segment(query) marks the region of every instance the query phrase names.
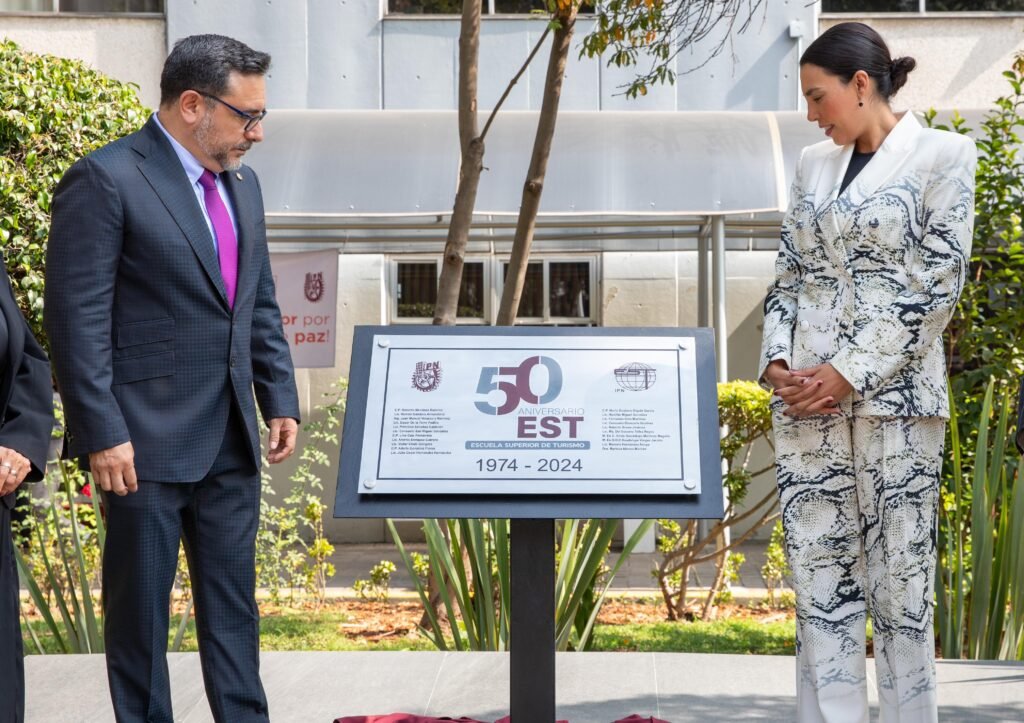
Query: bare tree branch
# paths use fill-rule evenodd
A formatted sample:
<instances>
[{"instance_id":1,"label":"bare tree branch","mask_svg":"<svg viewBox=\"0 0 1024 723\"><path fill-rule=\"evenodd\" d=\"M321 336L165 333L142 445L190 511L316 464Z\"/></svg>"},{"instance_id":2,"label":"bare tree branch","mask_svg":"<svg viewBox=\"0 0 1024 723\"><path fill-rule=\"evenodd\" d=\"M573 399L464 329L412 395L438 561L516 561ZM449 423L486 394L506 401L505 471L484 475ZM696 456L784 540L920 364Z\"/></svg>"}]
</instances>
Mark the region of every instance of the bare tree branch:
<instances>
[{"instance_id":1,"label":"bare tree branch","mask_svg":"<svg viewBox=\"0 0 1024 723\"><path fill-rule=\"evenodd\" d=\"M484 140L493 121L497 113L520 78L527 69L550 33L551 27L549 24L542 34L520 69L512 79L506 88L495 107L491 112L485 125L480 137L481 141Z\"/></svg>"}]
</instances>

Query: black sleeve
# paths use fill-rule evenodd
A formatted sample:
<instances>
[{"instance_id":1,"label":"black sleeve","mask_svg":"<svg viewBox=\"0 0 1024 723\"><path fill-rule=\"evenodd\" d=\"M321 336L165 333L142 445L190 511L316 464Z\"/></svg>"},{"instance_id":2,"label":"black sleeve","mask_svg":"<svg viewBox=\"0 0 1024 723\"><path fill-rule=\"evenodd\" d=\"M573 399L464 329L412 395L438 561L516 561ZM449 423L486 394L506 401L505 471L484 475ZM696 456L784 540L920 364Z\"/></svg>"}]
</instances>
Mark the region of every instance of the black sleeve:
<instances>
[{"instance_id":1,"label":"black sleeve","mask_svg":"<svg viewBox=\"0 0 1024 723\"><path fill-rule=\"evenodd\" d=\"M9 360L19 365L14 378L10 399L0 429L0 445L16 451L30 460L32 467L26 480L37 481L44 475L52 430L54 426L52 383L50 365L44 352L33 335L26 321L22 318L20 326L8 330L11 335L22 334L24 338L23 352L20 360ZM6 276L2 282L7 288L3 293L12 293Z\"/></svg>"}]
</instances>

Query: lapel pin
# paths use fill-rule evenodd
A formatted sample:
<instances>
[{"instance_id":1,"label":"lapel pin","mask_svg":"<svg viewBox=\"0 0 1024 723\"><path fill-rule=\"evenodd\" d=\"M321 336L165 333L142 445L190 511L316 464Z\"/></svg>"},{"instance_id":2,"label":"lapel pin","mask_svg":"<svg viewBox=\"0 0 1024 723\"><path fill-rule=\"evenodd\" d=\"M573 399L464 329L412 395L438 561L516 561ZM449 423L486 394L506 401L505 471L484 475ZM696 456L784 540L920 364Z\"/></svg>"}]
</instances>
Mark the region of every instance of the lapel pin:
<instances>
[{"instance_id":1,"label":"lapel pin","mask_svg":"<svg viewBox=\"0 0 1024 723\"><path fill-rule=\"evenodd\" d=\"M242 181L244 180L242 175L240 172L236 172L236 174L235 174L238 181Z\"/></svg>"}]
</instances>

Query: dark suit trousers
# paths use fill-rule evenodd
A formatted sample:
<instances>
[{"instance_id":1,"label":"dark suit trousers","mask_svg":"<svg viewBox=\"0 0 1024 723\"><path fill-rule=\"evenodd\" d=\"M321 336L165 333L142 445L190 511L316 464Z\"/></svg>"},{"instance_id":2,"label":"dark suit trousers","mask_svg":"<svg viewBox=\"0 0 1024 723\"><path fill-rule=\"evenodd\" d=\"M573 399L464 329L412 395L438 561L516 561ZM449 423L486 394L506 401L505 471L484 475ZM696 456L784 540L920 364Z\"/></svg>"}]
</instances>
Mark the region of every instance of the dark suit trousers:
<instances>
[{"instance_id":1,"label":"dark suit trousers","mask_svg":"<svg viewBox=\"0 0 1024 723\"><path fill-rule=\"evenodd\" d=\"M261 723L269 721L267 703L259 675L259 620L255 597L255 539L259 515L260 481L237 413L232 413L221 449L209 473L197 483L164 483L140 480L138 492L121 497L105 494L108 524L103 563L103 589L107 670L117 723L174 723L166 656L169 621L169 602L178 558L179 538L184 544L191 578L201 663L207 697L215 720L224 723Z\"/></svg>"},{"instance_id":2,"label":"dark suit trousers","mask_svg":"<svg viewBox=\"0 0 1024 723\"><path fill-rule=\"evenodd\" d=\"M21 723L24 718L24 669L22 639L20 627L18 599L18 580L11 533L11 510L0 500L0 723Z\"/></svg>"}]
</instances>

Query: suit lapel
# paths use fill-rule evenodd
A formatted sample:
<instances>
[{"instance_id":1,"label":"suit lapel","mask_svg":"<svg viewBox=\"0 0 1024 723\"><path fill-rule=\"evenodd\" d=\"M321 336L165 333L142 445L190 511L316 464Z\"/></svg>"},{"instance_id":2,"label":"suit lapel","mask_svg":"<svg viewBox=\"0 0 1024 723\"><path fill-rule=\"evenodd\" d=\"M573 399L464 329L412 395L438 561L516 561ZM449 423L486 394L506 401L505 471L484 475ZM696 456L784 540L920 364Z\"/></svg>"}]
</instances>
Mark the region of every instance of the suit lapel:
<instances>
[{"instance_id":1,"label":"suit lapel","mask_svg":"<svg viewBox=\"0 0 1024 723\"><path fill-rule=\"evenodd\" d=\"M256 233L255 226L257 211L252 201L252 192L256 187L252 172L244 165L240 170L226 173L222 176L229 191L233 205L238 231L238 285L236 289L234 308L238 309L243 298L250 290L247 283Z\"/></svg>"},{"instance_id":2,"label":"suit lapel","mask_svg":"<svg viewBox=\"0 0 1024 723\"><path fill-rule=\"evenodd\" d=\"M847 257L847 250L843 241L844 235L848 233L857 208L897 171L915 147L917 138L921 131L920 123L911 112L906 112L885 139L874 156L841 195L839 190L854 150L854 144L834 149L820 165L820 170L815 183L815 204L817 219L825 247L835 262L845 265Z\"/></svg>"},{"instance_id":3,"label":"suit lapel","mask_svg":"<svg viewBox=\"0 0 1024 723\"><path fill-rule=\"evenodd\" d=\"M842 179L853 152L853 144L842 147L837 147L831 151L822 163L814 187L814 202L820 235L826 252L832 257L833 262L840 266L846 266L847 252L842 240L840 220L837 216L837 198Z\"/></svg>"},{"instance_id":4,"label":"suit lapel","mask_svg":"<svg viewBox=\"0 0 1024 723\"><path fill-rule=\"evenodd\" d=\"M902 164L915 147L917 139L921 131L921 127L916 117L910 112L906 112L882 143L875 155L853 181L848 190L852 201L859 203L875 192Z\"/></svg>"},{"instance_id":5,"label":"suit lapel","mask_svg":"<svg viewBox=\"0 0 1024 723\"><path fill-rule=\"evenodd\" d=\"M815 185L815 206L820 214L827 205L836 200L843 177L855 147L851 144L843 147L837 147L831 151L822 164Z\"/></svg>"},{"instance_id":6,"label":"suit lapel","mask_svg":"<svg viewBox=\"0 0 1024 723\"><path fill-rule=\"evenodd\" d=\"M885 139L875 154L846 189L839 207L840 229L841 233L847 233L854 217L854 212L886 182L903 164L915 147L917 138L921 131L921 127L915 116L908 110Z\"/></svg>"},{"instance_id":7,"label":"suit lapel","mask_svg":"<svg viewBox=\"0 0 1024 723\"><path fill-rule=\"evenodd\" d=\"M227 298L218 260L209 229L187 176L172 148L152 117L143 128L133 146L144 158L137 166L159 197L188 241L200 264L219 294L221 300L227 309Z\"/></svg>"}]
</instances>

